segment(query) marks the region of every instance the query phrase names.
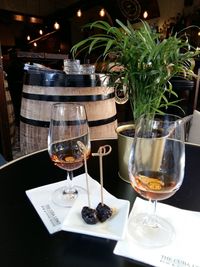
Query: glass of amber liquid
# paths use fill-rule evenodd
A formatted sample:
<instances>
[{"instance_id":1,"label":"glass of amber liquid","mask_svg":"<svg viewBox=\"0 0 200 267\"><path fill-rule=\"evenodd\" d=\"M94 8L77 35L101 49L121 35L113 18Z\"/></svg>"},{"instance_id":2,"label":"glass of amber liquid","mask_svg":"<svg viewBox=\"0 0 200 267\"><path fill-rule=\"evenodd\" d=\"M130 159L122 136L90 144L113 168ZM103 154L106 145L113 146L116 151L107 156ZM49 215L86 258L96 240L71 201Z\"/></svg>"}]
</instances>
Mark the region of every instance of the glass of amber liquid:
<instances>
[{"instance_id":1,"label":"glass of amber liquid","mask_svg":"<svg viewBox=\"0 0 200 267\"><path fill-rule=\"evenodd\" d=\"M73 185L73 170L77 169L83 166L84 160L88 158L91 150L90 143L89 127L88 124L85 107L82 105L75 103L56 103L52 105L51 112L51 117L48 136L48 151L51 159L56 166L66 171L67 173L66 185L55 190L53 193L52 199L54 203L60 206L67 207L71 207L78 194L81 189L80 187Z\"/></svg>"},{"instance_id":2,"label":"glass of amber liquid","mask_svg":"<svg viewBox=\"0 0 200 267\"><path fill-rule=\"evenodd\" d=\"M184 131L184 125L180 118L173 115L165 114L166 115L142 116L136 125L134 142L131 151L129 162L129 177L133 188L138 194L149 201L150 209L147 208L150 212L139 213L132 218L134 219L130 221L129 232L135 241L141 245L148 247L160 247L168 244L172 241L175 234L173 226L163 218L157 216L156 211L156 205L157 201L166 199L175 194L182 184L184 176L185 158Z\"/></svg>"}]
</instances>

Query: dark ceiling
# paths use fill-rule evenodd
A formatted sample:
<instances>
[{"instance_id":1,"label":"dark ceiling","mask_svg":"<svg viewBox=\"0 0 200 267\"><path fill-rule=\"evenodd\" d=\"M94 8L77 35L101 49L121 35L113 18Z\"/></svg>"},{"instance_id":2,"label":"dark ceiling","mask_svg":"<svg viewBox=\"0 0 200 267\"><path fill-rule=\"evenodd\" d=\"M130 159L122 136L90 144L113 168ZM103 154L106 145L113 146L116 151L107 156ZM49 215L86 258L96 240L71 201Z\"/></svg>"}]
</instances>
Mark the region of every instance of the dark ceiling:
<instances>
[{"instance_id":1,"label":"dark ceiling","mask_svg":"<svg viewBox=\"0 0 200 267\"><path fill-rule=\"evenodd\" d=\"M38 52L39 50L58 51L66 53L72 45L81 39L86 37L88 33L82 30L82 26L92 21L100 19L99 14L100 9L104 8L106 11L106 15L104 19L114 26L116 22L116 18L124 22L128 20L132 23L138 22L139 18L143 18L144 11L148 10L149 19L155 18L160 16L159 6L157 0L73 0L19 0L0 0L0 26L3 25L0 33L1 43L6 51L14 46L23 50L31 49ZM79 8L84 13L81 19L77 18L76 14ZM58 32L53 27L56 21L61 26ZM32 47L36 40L40 40L40 45L36 48ZM22 20L17 20L15 17L16 14L22 15ZM31 22L32 16L37 17L37 22ZM41 37L39 34L39 28L43 28L43 33ZM27 36L31 35L31 40L27 44ZM10 31L10 36L6 33ZM58 39L60 43L57 44ZM47 42L49 47L47 49Z\"/></svg>"},{"instance_id":2,"label":"dark ceiling","mask_svg":"<svg viewBox=\"0 0 200 267\"><path fill-rule=\"evenodd\" d=\"M20 0L22 1L16 0L1 0L0 3L0 9L8 11L27 15L42 16L42 17L50 15L56 11L60 10L61 9L65 9L79 2L83 2L80 0L36 0L32 1L28 0Z\"/></svg>"},{"instance_id":3,"label":"dark ceiling","mask_svg":"<svg viewBox=\"0 0 200 267\"><path fill-rule=\"evenodd\" d=\"M157 17L160 15L157 0L152 1L146 0L36 0L32 1L28 0L20 0L22 1L14 0L0 0L0 10L3 10L21 14L38 16L43 17L54 17L59 16L72 17L74 13L80 8L82 11L86 11L95 6L101 6L105 8L110 14L113 18L117 17L123 19L123 17L130 20L134 19L140 15L144 10L148 10L150 16L149 18Z\"/></svg>"}]
</instances>

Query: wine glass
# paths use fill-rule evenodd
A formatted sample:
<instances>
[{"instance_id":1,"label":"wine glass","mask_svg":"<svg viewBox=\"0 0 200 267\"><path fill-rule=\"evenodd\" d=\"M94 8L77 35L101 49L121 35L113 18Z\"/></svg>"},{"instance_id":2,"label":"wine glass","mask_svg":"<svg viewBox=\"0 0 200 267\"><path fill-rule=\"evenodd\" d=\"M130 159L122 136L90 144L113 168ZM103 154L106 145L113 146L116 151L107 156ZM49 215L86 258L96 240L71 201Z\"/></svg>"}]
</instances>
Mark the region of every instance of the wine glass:
<instances>
[{"instance_id":1,"label":"wine glass","mask_svg":"<svg viewBox=\"0 0 200 267\"><path fill-rule=\"evenodd\" d=\"M80 187L75 186L72 184L73 174L73 170L80 168L84 163L84 159L86 160L89 156L91 148L90 145L90 140L88 123L85 108L84 106L76 103L56 103L52 105L51 112L51 117L49 129L48 140L48 151L51 159L56 166L67 171L67 178L66 185L55 190L52 197L53 202L60 206L67 207L71 207L78 194L79 191L84 189Z\"/></svg>"},{"instance_id":2,"label":"wine glass","mask_svg":"<svg viewBox=\"0 0 200 267\"><path fill-rule=\"evenodd\" d=\"M184 175L185 159L184 130L184 125L180 118L173 115L165 114L166 115L142 116L136 125L134 142L131 151L129 161L129 176L132 186L139 195L149 200L150 212L140 213L134 216L132 221L130 221L129 230L130 234L138 244L148 247L160 247L169 244L173 239L175 235L175 231L172 225L166 220L156 215L156 204L158 200L163 200L168 198L175 194L182 184Z\"/></svg>"}]
</instances>

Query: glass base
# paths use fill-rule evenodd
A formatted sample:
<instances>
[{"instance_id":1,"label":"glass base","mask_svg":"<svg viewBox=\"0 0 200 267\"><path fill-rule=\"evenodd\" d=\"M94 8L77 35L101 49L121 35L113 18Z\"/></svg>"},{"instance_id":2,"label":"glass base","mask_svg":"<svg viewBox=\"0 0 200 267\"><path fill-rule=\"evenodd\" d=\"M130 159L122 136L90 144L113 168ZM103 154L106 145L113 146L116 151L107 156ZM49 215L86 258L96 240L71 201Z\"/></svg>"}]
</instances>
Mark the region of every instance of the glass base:
<instances>
[{"instance_id":1,"label":"glass base","mask_svg":"<svg viewBox=\"0 0 200 267\"><path fill-rule=\"evenodd\" d=\"M164 219L156 216L151 216L147 214L143 213L141 213L132 218L129 223L129 228L128 232L135 242L142 246L152 248L165 246L171 243L175 236L175 231L172 225Z\"/></svg>"},{"instance_id":2,"label":"glass base","mask_svg":"<svg viewBox=\"0 0 200 267\"><path fill-rule=\"evenodd\" d=\"M84 192L85 192L85 189L81 187L78 186L68 189L64 186L59 188L54 191L52 196L52 200L54 203L55 204L62 207L66 207L68 208L72 207L72 206L74 202L78 196L79 193Z\"/></svg>"}]
</instances>

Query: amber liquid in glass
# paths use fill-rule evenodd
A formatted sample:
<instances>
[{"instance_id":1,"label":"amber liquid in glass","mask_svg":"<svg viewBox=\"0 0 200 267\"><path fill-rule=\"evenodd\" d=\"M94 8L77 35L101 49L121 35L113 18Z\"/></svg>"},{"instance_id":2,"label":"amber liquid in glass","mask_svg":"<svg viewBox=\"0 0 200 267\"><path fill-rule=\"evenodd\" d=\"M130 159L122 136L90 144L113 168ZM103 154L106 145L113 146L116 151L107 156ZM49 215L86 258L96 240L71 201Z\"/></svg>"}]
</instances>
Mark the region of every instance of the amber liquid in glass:
<instances>
[{"instance_id":1,"label":"amber liquid in glass","mask_svg":"<svg viewBox=\"0 0 200 267\"><path fill-rule=\"evenodd\" d=\"M146 172L141 172L136 176L134 180L131 184L136 191L142 196L147 199L156 200L162 200L168 198L174 194L177 190L178 190L176 181L168 175L161 173L163 172L145 171Z\"/></svg>"}]
</instances>

